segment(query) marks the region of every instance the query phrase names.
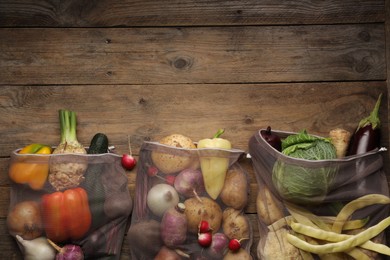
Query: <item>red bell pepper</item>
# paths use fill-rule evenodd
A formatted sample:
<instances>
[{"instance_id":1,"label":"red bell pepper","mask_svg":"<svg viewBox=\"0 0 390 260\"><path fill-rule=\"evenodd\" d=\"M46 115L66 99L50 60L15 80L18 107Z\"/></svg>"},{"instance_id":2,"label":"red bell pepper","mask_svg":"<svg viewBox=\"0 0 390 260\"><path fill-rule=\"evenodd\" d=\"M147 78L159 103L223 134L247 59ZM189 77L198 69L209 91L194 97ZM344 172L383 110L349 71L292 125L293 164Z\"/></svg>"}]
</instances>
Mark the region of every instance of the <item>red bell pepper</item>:
<instances>
[{"instance_id":1,"label":"red bell pepper","mask_svg":"<svg viewBox=\"0 0 390 260\"><path fill-rule=\"evenodd\" d=\"M62 242L71 239L76 240L82 238L88 231L91 225L91 214L88 202L88 197L86 191L80 187L69 189L62 192L58 191L50 194L46 194L42 196L42 203L41 203L43 222L47 238L48 238L55 242Z\"/></svg>"}]
</instances>

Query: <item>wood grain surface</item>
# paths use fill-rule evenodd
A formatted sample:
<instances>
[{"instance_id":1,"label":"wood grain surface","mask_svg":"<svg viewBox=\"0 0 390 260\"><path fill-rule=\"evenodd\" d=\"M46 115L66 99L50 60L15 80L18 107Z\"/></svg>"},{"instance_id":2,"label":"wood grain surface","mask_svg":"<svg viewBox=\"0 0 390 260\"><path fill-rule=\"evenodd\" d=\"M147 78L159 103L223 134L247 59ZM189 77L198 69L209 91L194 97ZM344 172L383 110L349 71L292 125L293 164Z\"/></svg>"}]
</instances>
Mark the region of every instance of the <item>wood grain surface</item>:
<instances>
[{"instance_id":1,"label":"wood grain surface","mask_svg":"<svg viewBox=\"0 0 390 260\"><path fill-rule=\"evenodd\" d=\"M384 94L380 113L383 147L389 147L389 92L390 0L373 0L319 1L309 0L287 1L254 0L242 1L133 1L105 1L1 0L0 6L0 165L0 259L22 259L21 253L5 225L10 196L10 181L7 175L11 151L34 142L42 142L52 145L59 144L59 131L58 110L65 108L76 111L78 119L77 135L80 142L87 147L94 133L105 132L118 155L128 151L127 134L131 136L133 153L138 157L141 143L175 133L185 134L196 141L213 135L218 128L225 128L224 138L230 139L234 147L247 151L249 138L257 131L270 125L274 129L296 132L305 129L310 133L326 136L332 128L341 127L353 131L359 120L370 113L380 92ZM246 211L254 228L254 240L251 252L255 258L259 239L255 201L257 184L250 159L243 158L239 161L249 173L251 197ZM135 196L136 169L127 173L131 195ZM121 259L131 259L128 243L124 240ZM387 175L390 176L389 152L383 154Z\"/></svg>"}]
</instances>

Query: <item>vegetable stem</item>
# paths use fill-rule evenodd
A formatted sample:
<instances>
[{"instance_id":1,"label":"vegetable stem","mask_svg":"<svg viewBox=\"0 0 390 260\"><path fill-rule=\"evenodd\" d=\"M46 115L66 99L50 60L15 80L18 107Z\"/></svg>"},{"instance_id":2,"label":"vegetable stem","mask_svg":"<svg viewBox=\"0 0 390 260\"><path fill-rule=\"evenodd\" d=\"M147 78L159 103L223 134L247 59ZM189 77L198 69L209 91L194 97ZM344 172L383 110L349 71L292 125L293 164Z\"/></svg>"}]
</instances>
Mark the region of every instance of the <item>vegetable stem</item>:
<instances>
[{"instance_id":1,"label":"vegetable stem","mask_svg":"<svg viewBox=\"0 0 390 260\"><path fill-rule=\"evenodd\" d=\"M76 113L72 111L64 110L59 110L60 123L61 139L61 144L66 143L73 143L78 142L76 134L77 121L76 120Z\"/></svg>"},{"instance_id":2,"label":"vegetable stem","mask_svg":"<svg viewBox=\"0 0 390 260\"><path fill-rule=\"evenodd\" d=\"M370 124L372 125L372 129L376 129L376 128L380 127L379 109L380 107L382 95L382 92L379 96L374 108L368 117L362 119L359 123L358 127L356 131Z\"/></svg>"},{"instance_id":3,"label":"vegetable stem","mask_svg":"<svg viewBox=\"0 0 390 260\"><path fill-rule=\"evenodd\" d=\"M219 129L215 135L214 134L213 138L218 138L224 133L225 129Z\"/></svg>"}]
</instances>

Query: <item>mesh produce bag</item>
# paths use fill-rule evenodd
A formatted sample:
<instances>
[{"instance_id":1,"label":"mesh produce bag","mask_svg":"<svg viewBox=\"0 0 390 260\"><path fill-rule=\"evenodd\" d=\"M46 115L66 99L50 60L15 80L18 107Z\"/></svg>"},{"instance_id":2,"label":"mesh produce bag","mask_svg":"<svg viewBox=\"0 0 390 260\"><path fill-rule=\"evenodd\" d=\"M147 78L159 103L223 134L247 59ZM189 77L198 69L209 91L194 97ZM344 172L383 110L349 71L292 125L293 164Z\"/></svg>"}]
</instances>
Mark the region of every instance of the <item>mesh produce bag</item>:
<instances>
[{"instance_id":1,"label":"mesh produce bag","mask_svg":"<svg viewBox=\"0 0 390 260\"><path fill-rule=\"evenodd\" d=\"M296 222L336 233L349 234L358 234L375 225L389 216L389 195L388 184L383 167L383 161L381 150L377 149L364 154L345 157L341 159L319 160L309 160L294 158L281 153L272 147L262 136L260 130L249 139L249 150L258 184L258 193L256 202L260 234L260 241L257 248L259 259L275 259L281 255L286 259L314 259L319 256L314 253L309 253L305 250L298 250L291 242L291 233L311 244L320 244L336 242L313 237L315 232L309 235L303 235L297 231L300 226L292 223ZM359 247L345 253L321 254L320 259L349 259L353 256L362 259L382 259L380 254ZM381 244L386 244L384 232L382 232L371 240ZM279 131L272 132L283 139L295 133ZM354 221L347 222L354 219L356 226L346 227ZM345 209L349 207L349 212ZM346 240L344 236L341 240Z\"/></svg>"},{"instance_id":2,"label":"mesh produce bag","mask_svg":"<svg viewBox=\"0 0 390 260\"><path fill-rule=\"evenodd\" d=\"M11 155L9 174L11 178L10 208L7 220L9 233L14 237L18 234L29 240L36 237L48 238L60 246L67 244L79 245L83 251L85 259L119 259L124 236L127 229L132 208L132 201L128 188L128 181L121 163L121 156L112 153L96 154L19 154L17 149ZM12 213L14 209L24 204L39 210L28 219L24 221L26 226L20 230L14 228L15 222L19 220ZM53 171L57 171L59 177L53 179ZM23 248L20 243L19 246L23 253Z\"/></svg>"},{"instance_id":3,"label":"mesh produce bag","mask_svg":"<svg viewBox=\"0 0 390 260\"><path fill-rule=\"evenodd\" d=\"M239 157L244 153L240 150L206 149L186 149L169 146L154 142L144 142L141 148L137 174L134 207L130 228L127 234L132 259L167 259L168 255L175 255L176 259L222 259L228 252L227 244L229 240L235 238L239 239L243 238L241 246L248 254L252 241L252 228L248 219L243 210L247 206L249 192L248 175L238 162ZM209 180L206 174L217 174L218 168L226 162L227 169L223 170L226 174L224 180L222 190L215 192L214 187L208 188ZM207 221L211 227L212 237L212 243L218 243L210 246L202 246L198 241L198 233L209 233L201 231L199 226L202 221ZM179 207L184 205L184 212L181 213ZM217 181L211 180L211 185L217 185ZM207 167L211 167L212 171L208 173Z\"/></svg>"}]
</instances>

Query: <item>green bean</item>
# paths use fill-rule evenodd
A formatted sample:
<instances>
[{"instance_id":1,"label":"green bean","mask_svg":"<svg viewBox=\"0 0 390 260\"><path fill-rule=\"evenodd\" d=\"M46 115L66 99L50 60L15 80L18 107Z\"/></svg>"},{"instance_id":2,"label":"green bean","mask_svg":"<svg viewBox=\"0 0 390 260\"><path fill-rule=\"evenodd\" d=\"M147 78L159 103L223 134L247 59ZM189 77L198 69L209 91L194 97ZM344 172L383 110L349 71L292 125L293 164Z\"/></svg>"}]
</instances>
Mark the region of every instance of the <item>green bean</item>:
<instances>
[{"instance_id":1,"label":"green bean","mask_svg":"<svg viewBox=\"0 0 390 260\"><path fill-rule=\"evenodd\" d=\"M345 240L338 242L331 243L320 245L313 245L302 240L291 234L287 234L287 240L293 245L303 250L313 253L318 254L322 254L340 252L344 252L362 244L381 233L385 229L390 225L390 217L388 217L383 220L377 224L365 230L358 234L352 236Z\"/></svg>"},{"instance_id":2,"label":"green bean","mask_svg":"<svg viewBox=\"0 0 390 260\"><path fill-rule=\"evenodd\" d=\"M337 233L341 233L344 224L348 219L356 210L375 204L390 204L390 198L384 195L380 194L370 194L358 198L350 202L343 207L337 215L332 227L332 231Z\"/></svg>"},{"instance_id":3,"label":"green bean","mask_svg":"<svg viewBox=\"0 0 390 260\"><path fill-rule=\"evenodd\" d=\"M333 242L339 242L353 237L355 235L339 234L334 232L326 231L297 223L293 223L289 226L296 232L308 236L318 239ZM373 251L390 256L390 247L382 244L377 243L367 240L367 241L359 245L359 247Z\"/></svg>"}]
</instances>

